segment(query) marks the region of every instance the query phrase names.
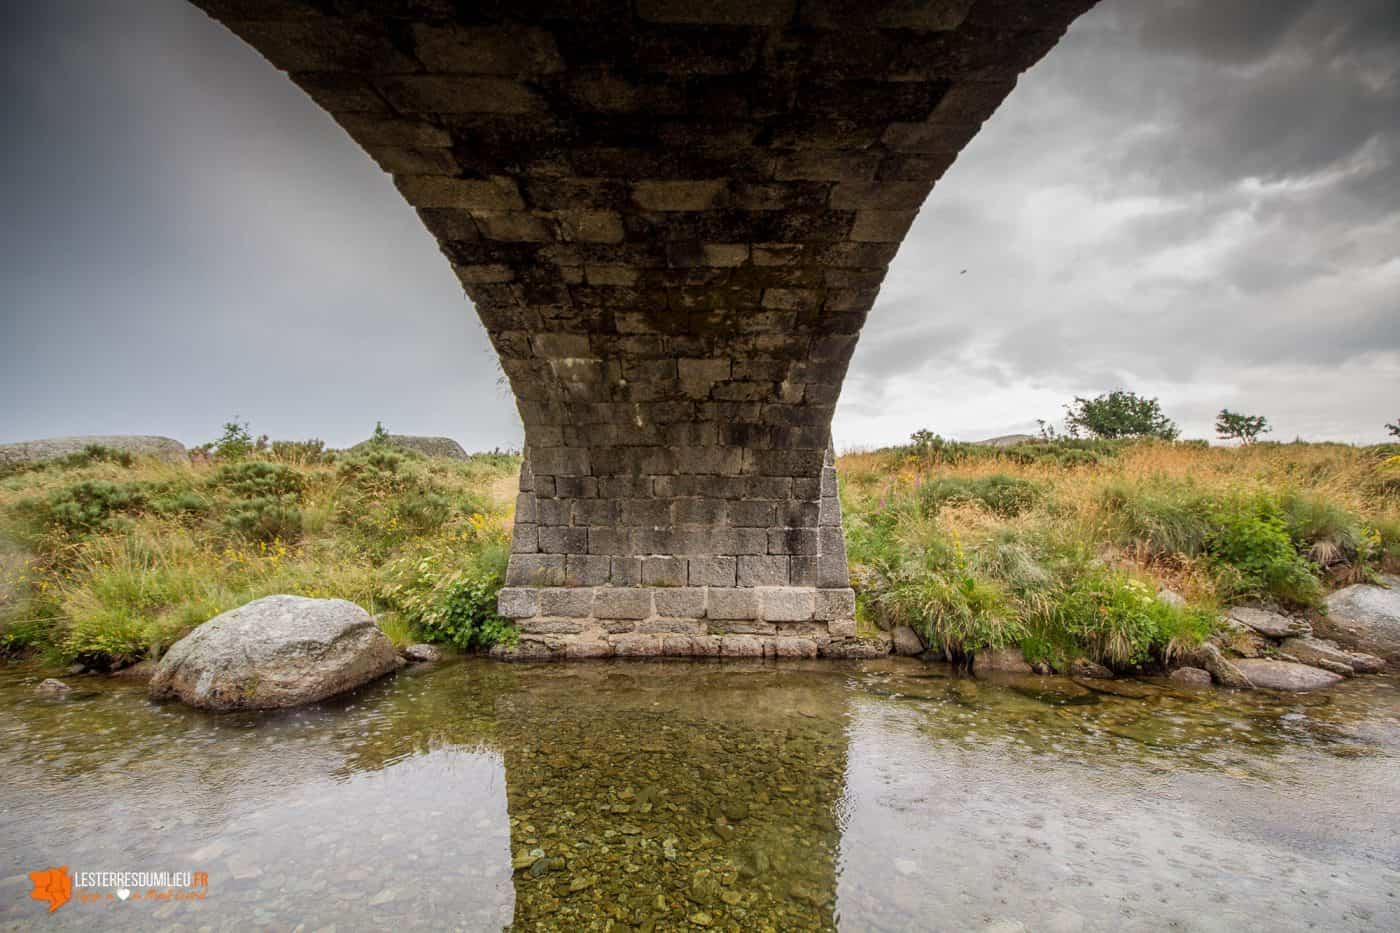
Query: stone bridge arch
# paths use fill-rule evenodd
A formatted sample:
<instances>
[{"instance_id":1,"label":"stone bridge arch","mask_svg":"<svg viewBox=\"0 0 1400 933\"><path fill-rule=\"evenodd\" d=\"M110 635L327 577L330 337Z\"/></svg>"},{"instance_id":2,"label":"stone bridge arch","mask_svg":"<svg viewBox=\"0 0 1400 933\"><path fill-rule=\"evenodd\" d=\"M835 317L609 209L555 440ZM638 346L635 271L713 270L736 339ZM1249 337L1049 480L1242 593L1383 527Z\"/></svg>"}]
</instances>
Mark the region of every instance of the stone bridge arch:
<instances>
[{"instance_id":1,"label":"stone bridge arch","mask_svg":"<svg viewBox=\"0 0 1400 933\"><path fill-rule=\"evenodd\" d=\"M885 650L857 639L831 452L830 422L856 341L890 262L929 190L1016 83L1094 0L488 0L192 0L291 76L377 161L432 232L477 309L509 379L525 429L526 451L503 614L520 620L522 657L641 655L850 656Z\"/></svg>"}]
</instances>

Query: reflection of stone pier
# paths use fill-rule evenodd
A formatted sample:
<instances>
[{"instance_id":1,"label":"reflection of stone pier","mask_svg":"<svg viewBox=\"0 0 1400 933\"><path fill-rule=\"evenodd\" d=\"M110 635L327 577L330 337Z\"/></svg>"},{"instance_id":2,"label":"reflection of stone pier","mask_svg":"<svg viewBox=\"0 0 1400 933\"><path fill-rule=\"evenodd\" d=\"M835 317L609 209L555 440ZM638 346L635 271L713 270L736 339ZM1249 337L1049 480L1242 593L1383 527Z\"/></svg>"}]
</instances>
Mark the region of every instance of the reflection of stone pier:
<instances>
[{"instance_id":1,"label":"reflection of stone pier","mask_svg":"<svg viewBox=\"0 0 1400 933\"><path fill-rule=\"evenodd\" d=\"M516 894L516 929L587 928L597 921L670 929L688 922L724 929L828 929L834 927L835 859L839 837L834 810L842 794L845 766L844 715L827 707L843 698L826 683L802 687L803 672L784 669L695 668L642 664L537 672L530 691L503 695L497 700L497 732L505 756ZM769 688L783 680L781 693Z\"/></svg>"}]
</instances>

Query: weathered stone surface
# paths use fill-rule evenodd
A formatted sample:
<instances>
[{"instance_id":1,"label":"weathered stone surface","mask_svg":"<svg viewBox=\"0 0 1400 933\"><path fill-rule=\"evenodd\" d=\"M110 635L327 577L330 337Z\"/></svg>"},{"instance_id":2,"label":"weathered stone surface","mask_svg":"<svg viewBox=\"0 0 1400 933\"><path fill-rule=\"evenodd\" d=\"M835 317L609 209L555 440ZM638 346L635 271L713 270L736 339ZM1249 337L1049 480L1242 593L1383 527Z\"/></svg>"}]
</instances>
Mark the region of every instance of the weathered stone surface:
<instances>
[{"instance_id":1,"label":"weathered stone surface","mask_svg":"<svg viewBox=\"0 0 1400 933\"><path fill-rule=\"evenodd\" d=\"M62 681L54 678L47 678L38 684L35 688L35 693L41 696L54 698L67 696L71 691L71 687Z\"/></svg>"},{"instance_id":2,"label":"weathered stone surface","mask_svg":"<svg viewBox=\"0 0 1400 933\"><path fill-rule=\"evenodd\" d=\"M159 662L149 659L145 659L135 664L112 671L110 676L117 679L136 682L148 682L154 675Z\"/></svg>"},{"instance_id":3,"label":"weathered stone surface","mask_svg":"<svg viewBox=\"0 0 1400 933\"><path fill-rule=\"evenodd\" d=\"M1400 578L1390 577L1386 582L1394 581L1390 587L1367 584L1354 585L1336 591L1327 598L1327 618L1317 623L1318 633L1345 647L1380 657L1392 667L1400 666Z\"/></svg>"},{"instance_id":4,"label":"weathered stone surface","mask_svg":"<svg viewBox=\"0 0 1400 933\"><path fill-rule=\"evenodd\" d=\"M1236 607L1231 609L1228 615L1230 619L1262 635L1277 639L1309 634L1312 629L1305 621L1275 612L1249 607Z\"/></svg>"},{"instance_id":5,"label":"weathered stone surface","mask_svg":"<svg viewBox=\"0 0 1400 933\"><path fill-rule=\"evenodd\" d=\"M1341 675L1302 664L1268 659L1238 659L1235 664L1255 688L1288 691L1305 691L1332 686L1344 679Z\"/></svg>"},{"instance_id":6,"label":"weathered stone surface","mask_svg":"<svg viewBox=\"0 0 1400 933\"><path fill-rule=\"evenodd\" d=\"M168 437L133 435L94 435L53 438L5 444L0 444L0 466L6 466L44 462L83 452L88 446L99 446L141 457L149 457L172 463L188 462L188 452L183 444Z\"/></svg>"},{"instance_id":7,"label":"weathered stone surface","mask_svg":"<svg viewBox=\"0 0 1400 933\"><path fill-rule=\"evenodd\" d=\"M1335 642L1326 639L1306 638L1288 638L1279 645L1280 651L1305 664L1322 667L1337 673L1374 673L1384 669L1385 661L1376 656L1360 652L1350 652L1340 648ZM1342 671L1339 666L1347 669Z\"/></svg>"},{"instance_id":8,"label":"weathered stone surface","mask_svg":"<svg viewBox=\"0 0 1400 933\"><path fill-rule=\"evenodd\" d=\"M469 460L468 455L458 442L451 438L445 437L390 434L387 439L390 446L417 453L430 459ZM371 442L367 440L354 446L351 450L360 451L367 447Z\"/></svg>"},{"instance_id":9,"label":"weathered stone surface","mask_svg":"<svg viewBox=\"0 0 1400 933\"><path fill-rule=\"evenodd\" d=\"M1173 682L1189 686L1209 686L1212 682L1211 674L1205 669L1193 667L1181 667L1172 671L1169 678Z\"/></svg>"},{"instance_id":10,"label":"weathered stone surface","mask_svg":"<svg viewBox=\"0 0 1400 933\"><path fill-rule=\"evenodd\" d=\"M1251 689L1253 685L1236 661L1232 661L1224 656L1218 647L1212 643L1206 641L1194 651L1193 663L1209 672L1217 684L1237 689Z\"/></svg>"},{"instance_id":11,"label":"weathered stone surface","mask_svg":"<svg viewBox=\"0 0 1400 933\"><path fill-rule=\"evenodd\" d=\"M928 191L1028 69L1094 0L942 0L864 5L786 0L647 0L632 4L467 5L433 1L368 5L299 0L195 0L303 86L387 170L434 236L481 317L519 404L528 461L507 578L510 587L599 587L597 600L622 606L612 589L711 586L711 618L850 621L827 600L808 606L810 587L839 590L850 585L830 448L830 426L843 378L887 268ZM755 587L792 589L797 595L748 602L714 593ZM644 619L636 606L616 617Z\"/></svg>"},{"instance_id":12,"label":"weathered stone surface","mask_svg":"<svg viewBox=\"0 0 1400 933\"><path fill-rule=\"evenodd\" d=\"M995 672L1025 674L1033 673L1031 665L1026 661L1019 646L979 651L973 658L973 674Z\"/></svg>"},{"instance_id":13,"label":"weathered stone surface","mask_svg":"<svg viewBox=\"0 0 1400 933\"><path fill-rule=\"evenodd\" d=\"M416 663L427 663L439 661L444 657L442 649L434 645L423 643L417 643L406 646L402 651L402 656L408 661Z\"/></svg>"},{"instance_id":14,"label":"weathered stone surface","mask_svg":"<svg viewBox=\"0 0 1400 933\"><path fill-rule=\"evenodd\" d=\"M208 620L171 647L162 658L148 688L153 699L176 698L194 706L215 710L277 708L312 702L349 690L395 669L403 663L390 642L366 611L351 602L280 595L262 598Z\"/></svg>"},{"instance_id":15,"label":"weathered stone surface","mask_svg":"<svg viewBox=\"0 0 1400 933\"><path fill-rule=\"evenodd\" d=\"M1072 677L1088 679L1112 679L1114 675L1110 669L1087 658L1076 658L1070 663L1069 672Z\"/></svg>"},{"instance_id":16,"label":"weathered stone surface","mask_svg":"<svg viewBox=\"0 0 1400 933\"><path fill-rule=\"evenodd\" d=\"M922 639L915 630L908 626L901 625L894 627L891 631L892 646L895 654L903 656L914 656L922 653L926 647Z\"/></svg>"}]
</instances>

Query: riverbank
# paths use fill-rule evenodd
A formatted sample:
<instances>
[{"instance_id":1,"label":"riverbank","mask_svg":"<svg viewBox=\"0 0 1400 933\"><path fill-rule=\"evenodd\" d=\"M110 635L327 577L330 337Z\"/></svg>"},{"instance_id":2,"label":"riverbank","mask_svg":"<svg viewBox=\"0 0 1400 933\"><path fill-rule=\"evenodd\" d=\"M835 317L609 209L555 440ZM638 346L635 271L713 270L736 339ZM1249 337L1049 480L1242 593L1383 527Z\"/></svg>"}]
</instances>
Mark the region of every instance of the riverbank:
<instances>
[{"instance_id":1,"label":"riverbank","mask_svg":"<svg viewBox=\"0 0 1400 933\"><path fill-rule=\"evenodd\" d=\"M1192 444L1080 442L1033 443L1007 448L925 441L920 445L843 456L838 464L859 625L866 636L891 631L895 648L961 663L1007 658L1045 672L1081 672L1088 663L1119 673L1158 672L1193 660L1200 645L1214 638L1228 655L1240 651L1226 612L1237 604L1279 609L1305 625L1324 623L1326 593L1400 568L1400 468L1395 449L1307 443L1224 449ZM495 613L509 545L518 458L496 454L435 461L382 444L334 454L315 444L278 443L225 459L171 464L96 447L48 464L8 468L0 483L0 648L11 657L36 656L53 668L76 664L93 670L119 670L159 654L182 635L217 613L272 593L349 599L371 611L398 646L429 640L472 652L512 639L512 627ZM1279 646L1264 644L1254 654L1276 658Z\"/></svg>"}]
</instances>

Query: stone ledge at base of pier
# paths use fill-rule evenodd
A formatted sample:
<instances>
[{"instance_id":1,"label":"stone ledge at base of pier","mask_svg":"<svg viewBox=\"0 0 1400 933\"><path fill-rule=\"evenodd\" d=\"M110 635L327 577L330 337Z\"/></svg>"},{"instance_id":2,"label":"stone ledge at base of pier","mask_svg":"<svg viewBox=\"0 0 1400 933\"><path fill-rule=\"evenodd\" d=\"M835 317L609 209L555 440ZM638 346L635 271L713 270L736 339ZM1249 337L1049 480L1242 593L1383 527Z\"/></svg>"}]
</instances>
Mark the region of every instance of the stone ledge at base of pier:
<instances>
[{"instance_id":1,"label":"stone ledge at base of pier","mask_svg":"<svg viewBox=\"0 0 1400 933\"><path fill-rule=\"evenodd\" d=\"M741 588L699 587L599 587L506 587L498 600L500 614L515 621L521 635L515 646L493 648L492 656L508 660L557 660L594 658L709 657L734 658L865 658L882 656L891 650L887 637L857 638L853 589L784 586Z\"/></svg>"}]
</instances>

